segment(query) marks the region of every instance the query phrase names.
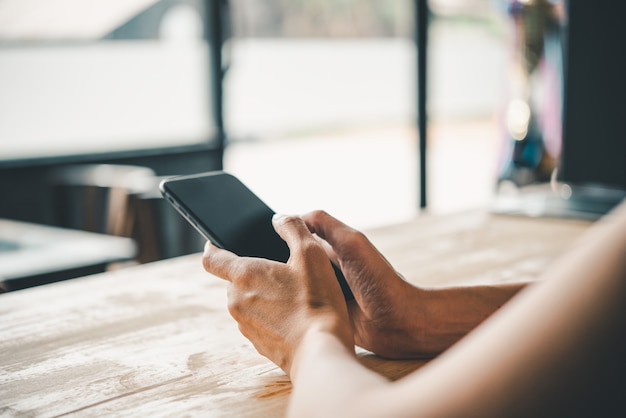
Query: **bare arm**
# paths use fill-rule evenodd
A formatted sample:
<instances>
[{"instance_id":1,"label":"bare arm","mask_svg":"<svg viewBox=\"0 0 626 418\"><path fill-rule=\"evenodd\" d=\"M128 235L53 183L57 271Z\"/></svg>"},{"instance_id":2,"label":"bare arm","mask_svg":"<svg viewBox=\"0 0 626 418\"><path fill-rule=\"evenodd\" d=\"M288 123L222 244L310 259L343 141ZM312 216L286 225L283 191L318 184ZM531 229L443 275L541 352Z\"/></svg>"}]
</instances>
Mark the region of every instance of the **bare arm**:
<instances>
[{"instance_id":1,"label":"bare arm","mask_svg":"<svg viewBox=\"0 0 626 418\"><path fill-rule=\"evenodd\" d=\"M387 382L360 367L355 359L345 351L339 350L331 335L315 336L316 344L302 344L297 351L293 374L294 388L290 412L295 416L317 416L316 412L340 411L341 416L377 417L388 416L622 416L626 409L621 398L626 389L624 382L626 341L626 214L623 206L620 214L615 214L591 230L574 250L546 273L546 280L518 297L462 341L415 373L395 383Z\"/></svg>"},{"instance_id":2,"label":"bare arm","mask_svg":"<svg viewBox=\"0 0 626 418\"><path fill-rule=\"evenodd\" d=\"M425 312L425 324L419 341L414 341L415 347L420 347L420 351L434 356L440 354L459 340L499 309L522 289L526 287L527 283L515 283L513 284L489 285L427 289L422 290L421 303Z\"/></svg>"},{"instance_id":3,"label":"bare arm","mask_svg":"<svg viewBox=\"0 0 626 418\"><path fill-rule=\"evenodd\" d=\"M408 406L404 396L413 397L409 394L397 395L399 384L393 384L377 374L363 367L355 358L352 350L348 350L332 335L313 327L305 336L299 347L290 375L294 385L289 414L294 417L321 416L365 417L370 416L400 416L388 410L392 397L396 407ZM415 344L414 352L424 356L426 352L434 354L444 351L498 308L524 285L508 285L504 286L482 286L449 288L423 291L417 288L419 296L414 301L427 308L429 317L433 318L427 329L415 326L415 319L405 315L406 332L414 328L423 338L406 334L406 342ZM410 384L407 390L411 392L423 390ZM418 407L414 412L420 411Z\"/></svg>"}]
</instances>

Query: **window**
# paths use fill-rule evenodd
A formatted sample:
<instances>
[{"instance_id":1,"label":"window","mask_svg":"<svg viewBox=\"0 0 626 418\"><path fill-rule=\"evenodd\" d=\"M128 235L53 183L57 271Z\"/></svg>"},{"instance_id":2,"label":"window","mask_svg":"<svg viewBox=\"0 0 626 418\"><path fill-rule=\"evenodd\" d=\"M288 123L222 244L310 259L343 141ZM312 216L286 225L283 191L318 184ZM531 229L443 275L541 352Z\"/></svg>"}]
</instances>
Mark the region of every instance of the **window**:
<instances>
[{"instance_id":1,"label":"window","mask_svg":"<svg viewBox=\"0 0 626 418\"><path fill-rule=\"evenodd\" d=\"M204 9L199 1L148 0L83 2L70 0L43 2L11 0L0 3L0 149L0 160L5 160L132 151L206 143L211 143L215 135L215 125L212 113L209 46L204 36Z\"/></svg>"}]
</instances>

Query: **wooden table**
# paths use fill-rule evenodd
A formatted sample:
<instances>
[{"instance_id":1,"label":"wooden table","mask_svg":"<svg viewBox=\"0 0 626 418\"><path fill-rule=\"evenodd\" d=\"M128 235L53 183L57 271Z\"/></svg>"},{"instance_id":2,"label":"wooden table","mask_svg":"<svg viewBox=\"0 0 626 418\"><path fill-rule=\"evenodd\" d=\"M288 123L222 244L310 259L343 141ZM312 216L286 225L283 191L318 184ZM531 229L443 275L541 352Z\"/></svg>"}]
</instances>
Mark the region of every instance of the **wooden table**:
<instances>
[{"instance_id":1,"label":"wooden table","mask_svg":"<svg viewBox=\"0 0 626 418\"><path fill-rule=\"evenodd\" d=\"M236 324L227 313L224 282L202 271L199 254L178 258L0 295L0 416L150 416L279 417L284 415L291 385L282 371L256 353L250 343L239 334ZM368 236L388 257L392 264L412 282L427 285L490 283L534 279L588 227L588 222L507 217L475 212L440 217L424 215L409 223L369 231ZM392 379L400 377L422 365L422 361L387 361L362 351L359 358L368 366Z\"/></svg>"}]
</instances>

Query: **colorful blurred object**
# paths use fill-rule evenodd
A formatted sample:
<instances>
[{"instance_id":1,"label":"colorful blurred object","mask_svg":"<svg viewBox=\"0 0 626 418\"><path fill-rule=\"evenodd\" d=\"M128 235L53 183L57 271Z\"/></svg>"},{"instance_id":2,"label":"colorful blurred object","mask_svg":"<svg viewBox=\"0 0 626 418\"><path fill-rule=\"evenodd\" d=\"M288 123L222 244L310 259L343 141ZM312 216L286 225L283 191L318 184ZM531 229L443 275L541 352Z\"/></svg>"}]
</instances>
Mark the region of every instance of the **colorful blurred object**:
<instances>
[{"instance_id":1,"label":"colorful blurred object","mask_svg":"<svg viewBox=\"0 0 626 418\"><path fill-rule=\"evenodd\" d=\"M499 182L508 181L519 187L530 184L549 181L551 175L556 166L560 153L562 137L561 129L563 69L561 31L564 16L562 2L557 0L512 0L507 3L507 13L512 24L513 33L508 101L504 107L502 120L503 152L500 164Z\"/></svg>"}]
</instances>

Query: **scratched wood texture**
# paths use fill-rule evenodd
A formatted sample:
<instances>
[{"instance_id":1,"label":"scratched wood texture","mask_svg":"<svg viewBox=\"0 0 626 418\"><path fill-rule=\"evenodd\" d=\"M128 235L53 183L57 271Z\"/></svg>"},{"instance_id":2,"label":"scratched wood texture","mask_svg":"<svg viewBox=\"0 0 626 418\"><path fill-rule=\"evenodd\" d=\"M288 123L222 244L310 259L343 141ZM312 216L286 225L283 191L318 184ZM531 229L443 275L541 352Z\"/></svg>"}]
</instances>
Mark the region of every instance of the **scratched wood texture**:
<instances>
[{"instance_id":1,"label":"scratched wood texture","mask_svg":"<svg viewBox=\"0 0 626 418\"><path fill-rule=\"evenodd\" d=\"M224 282L205 273L201 267L199 254L187 256L41 287L0 295L0 416L135 416L284 417L291 383L278 368L256 353L250 343L239 334L236 324L227 313ZM475 212L445 216L422 216L409 223L369 231L368 236L409 281L424 285L471 284L536 279L552 260L567 249L588 226L587 222L506 217ZM387 361L360 350L360 359L367 366L392 379L396 379L422 366L423 361Z\"/></svg>"}]
</instances>

